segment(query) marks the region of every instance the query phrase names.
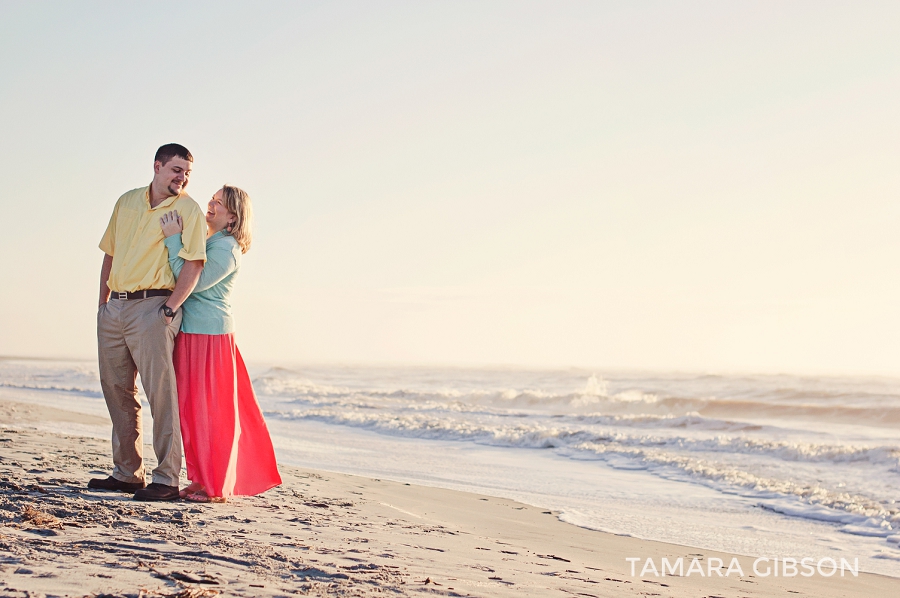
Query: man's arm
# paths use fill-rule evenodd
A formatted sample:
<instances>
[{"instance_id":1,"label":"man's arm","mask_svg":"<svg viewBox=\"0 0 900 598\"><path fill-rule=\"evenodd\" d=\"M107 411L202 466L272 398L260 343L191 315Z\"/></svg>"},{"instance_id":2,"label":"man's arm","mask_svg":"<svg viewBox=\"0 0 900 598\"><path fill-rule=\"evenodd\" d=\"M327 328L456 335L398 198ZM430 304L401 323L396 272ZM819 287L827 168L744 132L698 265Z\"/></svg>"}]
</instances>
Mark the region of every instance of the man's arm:
<instances>
[{"instance_id":1,"label":"man's arm","mask_svg":"<svg viewBox=\"0 0 900 598\"><path fill-rule=\"evenodd\" d=\"M101 269L100 278L100 286L99 303L98 308L107 302L110 294L110 290L107 283L110 275L113 261L113 256L105 253Z\"/></svg>"},{"instance_id":2,"label":"man's arm","mask_svg":"<svg viewBox=\"0 0 900 598\"><path fill-rule=\"evenodd\" d=\"M166 302L167 306L174 311L178 309L188 297L194 289L202 272L204 264L204 260L186 260L179 276L172 294Z\"/></svg>"}]
</instances>

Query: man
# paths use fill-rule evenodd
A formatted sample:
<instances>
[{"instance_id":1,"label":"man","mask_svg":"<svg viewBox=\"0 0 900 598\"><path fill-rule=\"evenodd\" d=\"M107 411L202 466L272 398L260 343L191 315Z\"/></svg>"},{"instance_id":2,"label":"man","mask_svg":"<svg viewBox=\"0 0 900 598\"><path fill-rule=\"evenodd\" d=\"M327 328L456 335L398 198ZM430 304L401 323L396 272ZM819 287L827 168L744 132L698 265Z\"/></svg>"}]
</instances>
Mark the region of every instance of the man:
<instances>
[{"instance_id":1,"label":"man","mask_svg":"<svg viewBox=\"0 0 900 598\"><path fill-rule=\"evenodd\" d=\"M182 316L180 307L196 285L205 261L205 217L197 203L184 192L190 176L193 157L186 148L176 143L159 147L154 160L154 178L149 186L129 191L119 198L99 247L105 254L101 270L98 318L98 346L101 386L112 421L113 473L107 479L91 479L88 488L134 492L134 499L149 501L174 500L179 497L179 477L182 458L176 384L172 358L175 337L179 330ZM159 217L173 209L180 214L184 223L182 256L186 261L177 283L169 266ZM137 397L136 376L139 372L153 418L153 445L158 464L152 473L152 483L145 487L141 402Z\"/></svg>"}]
</instances>

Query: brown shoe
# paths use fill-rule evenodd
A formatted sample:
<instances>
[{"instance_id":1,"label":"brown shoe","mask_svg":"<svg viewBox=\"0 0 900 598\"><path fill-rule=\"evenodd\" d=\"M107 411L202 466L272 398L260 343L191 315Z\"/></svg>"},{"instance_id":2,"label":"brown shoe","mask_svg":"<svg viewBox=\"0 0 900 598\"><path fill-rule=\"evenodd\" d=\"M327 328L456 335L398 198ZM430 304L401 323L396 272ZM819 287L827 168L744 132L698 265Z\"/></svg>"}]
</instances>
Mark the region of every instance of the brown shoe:
<instances>
[{"instance_id":1,"label":"brown shoe","mask_svg":"<svg viewBox=\"0 0 900 598\"><path fill-rule=\"evenodd\" d=\"M140 501L170 501L179 499L179 486L170 486L158 483L151 483L145 488L136 490L134 494L134 499Z\"/></svg>"},{"instance_id":2,"label":"brown shoe","mask_svg":"<svg viewBox=\"0 0 900 598\"><path fill-rule=\"evenodd\" d=\"M124 482L110 476L105 479L93 478L88 483L88 488L93 489L128 492L131 493L136 491L145 487L145 482Z\"/></svg>"}]
</instances>

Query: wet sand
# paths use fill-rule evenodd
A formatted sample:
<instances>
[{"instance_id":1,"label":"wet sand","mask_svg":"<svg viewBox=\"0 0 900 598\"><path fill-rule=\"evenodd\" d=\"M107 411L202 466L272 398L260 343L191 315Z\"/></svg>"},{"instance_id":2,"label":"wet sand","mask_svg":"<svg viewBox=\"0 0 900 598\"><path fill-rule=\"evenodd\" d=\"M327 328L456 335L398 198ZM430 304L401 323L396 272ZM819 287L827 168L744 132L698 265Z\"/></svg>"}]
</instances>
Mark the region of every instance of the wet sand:
<instances>
[{"instance_id":1,"label":"wet sand","mask_svg":"<svg viewBox=\"0 0 900 598\"><path fill-rule=\"evenodd\" d=\"M695 558L706 568L712 559L722 559L724 573L733 555L591 531L560 522L554 513L506 499L327 472L281 466L284 485L257 497L238 497L226 504L139 503L126 494L87 490L87 479L107 476L111 467L109 443L91 438L55 434L35 429L43 422L86 424L109 423L101 418L3 400L0 396L0 596L176 596L185 598L211 596L398 596L430 594L452 596L669 596L676 597L861 596L874 597L900 595L900 579L860 573L858 577L761 577L752 575L753 557L737 557L745 575L634 576L627 558L685 560L685 571ZM153 464L152 449L146 448L149 467Z\"/></svg>"}]
</instances>

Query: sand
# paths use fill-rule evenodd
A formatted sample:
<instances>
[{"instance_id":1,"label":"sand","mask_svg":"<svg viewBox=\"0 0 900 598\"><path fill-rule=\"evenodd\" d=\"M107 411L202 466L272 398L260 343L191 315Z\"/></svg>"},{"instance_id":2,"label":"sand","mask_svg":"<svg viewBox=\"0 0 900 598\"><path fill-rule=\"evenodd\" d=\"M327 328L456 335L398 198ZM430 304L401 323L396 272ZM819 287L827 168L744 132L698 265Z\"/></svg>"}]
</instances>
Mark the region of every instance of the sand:
<instances>
[{"instance_id":1,"label":"sand","mask_svg":"<svg viewBox=\"0 0 900 598\"><path fill-rule=\"evenodd\" d=\"M900 579L862 573L857 577L754 577L751 557L737 557L745 576L674 576L632 575L628 557L638 557L637 574L648 557L659 566L662 558L696 560L705 567L719 557L727 568L733 555L591 531L560 522L554 513L505 499L355 476L283 466L284 485L257 497L239 497L226 504L139 503L126 494L87 490L87 479L109 475L111 464L109 443L92 438L55 434L37 429L42 422L103 423L102 418L2 400L0 395L0 596L380 596L435 595L458 596L622 596L723 597L804 596L819 597L900 595ZM147 447L148 465L153 466L152 451Z\"/></svg>"}]
</instances>

